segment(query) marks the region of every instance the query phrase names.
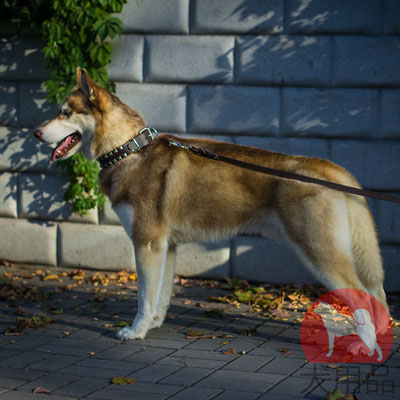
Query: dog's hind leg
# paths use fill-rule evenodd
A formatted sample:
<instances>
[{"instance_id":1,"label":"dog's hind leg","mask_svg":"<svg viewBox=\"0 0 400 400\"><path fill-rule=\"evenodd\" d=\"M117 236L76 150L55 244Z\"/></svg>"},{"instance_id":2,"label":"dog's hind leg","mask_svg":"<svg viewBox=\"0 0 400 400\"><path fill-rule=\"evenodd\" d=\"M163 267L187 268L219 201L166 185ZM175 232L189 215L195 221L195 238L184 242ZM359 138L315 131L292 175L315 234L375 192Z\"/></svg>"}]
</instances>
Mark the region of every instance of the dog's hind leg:
<instances>
[{"instance_id":1,"label":"dog's hind leg","mask_svg":"<svg viewBox=\"0 0 400 400\"><path fill-rule=\"evenodd\" d=\"M173 244L168 247L167 257L164 270L164 276L159 278L162 283L158 296L159 300L158 305L155 316L154 316L151 328L157 328L161 326L165 318L170 301L171 296L173 289L173 285L175 265L175 258L176 248Z\"/></svg>"},{"instance_id":2,"label":"dog's hind leg","mask_svg":"<svg viewBox=\"0 0 400 400\"><path fill-rule=\"evenodd\" d=\"M333 290L344 288L352 288L367 292L356 271L353 255L352 244L352 239L347 206L345 195L327 190L310 189L310 193L306 196L298 197L293 189L284 193L286 201L280 214L286 234L290 243L305 265L328 289ZM354 310L359 308L360 300L357 296L357 291L353 291L351 298L346 299L348 305ZM285 212L289 208L290 213Z\"/></svg>"},{"instance_id":3,"label":"dog's hind leg","mask_svg":"<svg viewBox=\"0 0 400 400\"><path fill-rule=\"evenodd\" d=\"M348 198L349 218L352 236L352 244L356 270L359 278L368 291L370 295L377 299L384 308L389 312L385 292L383 287L384 277L384 273L374 221L368 209L364 199L354 198ZM377 332L382 333L386 332L389 323L388 314L384 313L377 303L374 301L374 321Z\"/></svg>"},{"instance_id":4,"label":"dog's hind leg","mask_svg":"<svg viewBox=\"0 0 400 400\"><path fill-rule=\"evenodd\" d=\"M166 260L167 256L168 244L166 239L152 239L145 244L135 245L136 261L136 265L138 277L138 311L131 327L126 327L122 329L117 333L117 337L123 340L144 338L147 334L148 330L152 328L154 319L158 309L160 300L159 296L163 282L164 270L166 266Z\"/></svg>"}]
</instances>

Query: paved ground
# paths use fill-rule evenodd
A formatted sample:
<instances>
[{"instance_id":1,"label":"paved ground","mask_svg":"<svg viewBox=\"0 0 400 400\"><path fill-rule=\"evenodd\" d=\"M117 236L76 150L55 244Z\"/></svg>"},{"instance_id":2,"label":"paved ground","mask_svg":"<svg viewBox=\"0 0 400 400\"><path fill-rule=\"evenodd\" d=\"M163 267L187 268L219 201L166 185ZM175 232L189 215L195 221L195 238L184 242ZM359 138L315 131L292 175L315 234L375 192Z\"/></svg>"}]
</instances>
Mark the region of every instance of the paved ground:
<instances>
[{"instance_id":1,"label":"paved ground","mask_svg":"<svg viewBox=\"0 0 400 400\"><path fill-rule=\"evenodd\" d=\"M76 271L67 273L60 270L28 269L6 263L0 269L0 400L7 399L116 399L167 400L190 399L236 400L259 399L324 399L329 391L338 389L345 394L355 392L358 399L400 398L400 343L397 328L390 358L383 364L315 364L306 362L300 343L300 323L305 308L298 301L296 307L289 301L285 303L282 316L278 311L276 320L264 315L259 309L233 301L228 304L207 301L209 296L225 296L232 292L226 283L224 291L217 282L194 282L182 280L177 284L168 317L162 328L151 331L146 340L121 342L115 338L115 332L131 320L136 310L136 283L133 276L126 273L110 275L103 273L92 274ZM297 288L280 288L265 286L275 301L280 301L276 294L285 290L287 295ZM393 295L390 300L398 314L398 298ZM313 293L307 288L303 299L312 298Z\"/></svg>"}]
</instances>

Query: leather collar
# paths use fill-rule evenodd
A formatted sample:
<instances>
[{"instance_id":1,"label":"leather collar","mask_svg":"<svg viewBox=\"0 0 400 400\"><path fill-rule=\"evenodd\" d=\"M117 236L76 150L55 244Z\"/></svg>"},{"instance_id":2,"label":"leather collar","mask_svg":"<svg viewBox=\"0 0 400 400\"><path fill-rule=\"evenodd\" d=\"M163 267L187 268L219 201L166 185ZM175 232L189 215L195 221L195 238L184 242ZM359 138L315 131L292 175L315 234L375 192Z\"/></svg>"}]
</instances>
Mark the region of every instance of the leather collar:
<instances>
[{"instance_id":1,"label":"leather collar","mask_svg":"<svg viewBox=\"0 0 400 400\"><path fill-rule=\"evenodd\" d=\"M156 129L152 127L146 127L141 130L137 136L131 139L122 145L96 159L100 164L100 168L108 168L114 165L119 161L123 159L153 142L158 137L158 133Z\"/></svg>"}]
</instances>

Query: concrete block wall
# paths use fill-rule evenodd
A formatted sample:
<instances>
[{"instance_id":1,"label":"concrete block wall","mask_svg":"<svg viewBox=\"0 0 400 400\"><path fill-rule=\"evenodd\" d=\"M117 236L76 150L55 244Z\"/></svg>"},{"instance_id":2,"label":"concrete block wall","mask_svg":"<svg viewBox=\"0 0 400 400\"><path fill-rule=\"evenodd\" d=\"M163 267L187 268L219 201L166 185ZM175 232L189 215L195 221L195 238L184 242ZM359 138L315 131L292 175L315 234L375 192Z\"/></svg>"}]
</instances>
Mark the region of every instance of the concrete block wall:
<instances>
[{"instance_id":1,"label":"concrete block wall","mask_svg":"<svg viewBox=\"0 0 400 400\"><path fill-rule=\"evenodd\" d=\"M116 82L118 96L145 115L148 123L162 131L191 137L200 135L286 153L328 158L348 168L365 187L400 194L400 68L400 2L393 0L167 0L129 0L122 13L124 34L113 42L114 51L109 73ZM43 82L48 76L40 50L42 44L36 37L17 37L9 24L4 24L0 34L0 258L23 262L116 269L134 266L132 247L109 204L102 211L94 210L83 218L75 215L62 199L67 177L54 165L50 166L48 150L36 142L30 133L33 127L53 114L58 107L46 103ZM215 277L238 276L250 279L284 283L314 281L292 253L281 243L260 238L243 236L218 244L187 244L178 248L176 271L182 275ZM387 275L386 284L388 290L400 290L400 206L388 203L369 201L376 221Z\"/></svg>"}]
</instances>

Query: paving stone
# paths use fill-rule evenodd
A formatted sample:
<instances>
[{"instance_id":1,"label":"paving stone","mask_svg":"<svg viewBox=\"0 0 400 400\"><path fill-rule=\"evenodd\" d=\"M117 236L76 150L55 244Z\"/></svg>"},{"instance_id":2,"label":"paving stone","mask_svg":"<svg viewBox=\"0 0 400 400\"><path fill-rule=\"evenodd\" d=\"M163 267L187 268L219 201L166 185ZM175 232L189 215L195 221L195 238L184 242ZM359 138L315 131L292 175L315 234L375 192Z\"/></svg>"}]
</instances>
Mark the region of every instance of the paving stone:
<instances>
[{"instance_id":1,"label":"paving stone","mask_svg":"<svg viewBox=\"0 0 400 400\"><path fill-rule=\"evenodd\" d=\"M58 105L49 103L46 97L46 89L44 83L36 82L20 82L18 92L19 100L19 123L25 127L37 127L45 121L55 117L59 113Z\"/></svg>"},{"instance_id":2,"label":"paving stone","mask_svg":"<svg viewBox=\"0 0 400 400\"><path fill-rule=\"evenodd\" d=\"M399 45L400 41L398 37L380 36L349 36L341 35L335 37L335 59L333 71L333 84L341 86L398 86L400 82L400 74L397 67L400 61L400 49Z\"/></svg>"},{"instance_id":3,"label":"paving stone","mask_svg":"<svg viewBox=\"0 0 400 400\"><path fill-rule=\"evenodd\" d=\"M76 374L82 377L93 378L101 378L106 383L110 380L115 376L127 376L129 373L129 369L121 368L105 368L91 367L87 365L83 366L78 362L73 365L71 365L59 370L59 373L73 375L71 374ZM136 368L132 368L132 371Z\"/></svg>"},{"instance_id":4,"label":"paving stone","mask_svg":"<svg viewBox=\"0 0 400 400\"><path fill-rule=\"evenodd\" d=\"M159 347L167 349L178 349L185 346L188 343L185 341L183 341L164 339L148 338L143 341L143 346L155 347L157 348Z\"/></svg>"},{"instance_id":5,"label":"paving stone","mask_svg":"<svg viewBox=\"0 0 400 400\"><path fill-rule=\"evenodd\" d=\"M189 399L194 400L205 400L213 398L220 390L218 389L205 388L193 387L189 387L178 393L170 398L168 399L171 400L185 400Z\"/></svg>"},{"instance_id":6,"label":"paving stone","mask_svg":"<svg viewBox=\"0 0 400 400\"><path fill-rule=\"evenodd\" d=\"M180 82L227 83L233 81L233 58L234 38L227 36L222 37L208 36L175 36L171 35L165 36L151 35L146 38L146 55L147 59L146 63L145 82Z\"/></svg>"},{"instance_id":7,"label":"paving stone","mask_svg":"<svg viewBox=\"0 0 400 400\"><path fill-rule=\"evenodd\" d=\"M102 389L88 396L88 398L92 399L107 400L120 400L124 393L120 390L105 388L107 389ZM167 395L163 394L146 393L138 392L136 393L132 391L129 395L129 400L161 400L166 399Z\"/></svg>"},{"instance_id":8,"label":"paving stone","mask_svg":"<svg viewBox=\"0 0 400 400\"><path fill-rule=\"evenodd\" d=\"M93 350L90 346L90 344L88 344L87 348L82 348L67 346L57 345L49 344L51 345L47 345L41 346L35 349L36 352L42 352L48 354L67 355L72 356L76 356L81 357L88 356L89 352Z\"/></svg>"},{"instance_id":9,"label":"paving stone","mask_svg":"<svg viewBox=\"0 0 400 400\"><path fill-rule=\"evenodd\" d=\"M247 355L242 355L238 358L229 363L222 368L225 370L234 370L241 371L256 372L254 371L261 372L275 373L279 374L281 372L275 371L269 370L271 371L264 371L261 367L272 359L272 357L268 358L246 354Z\"/></svg>"},{"instance_id":10,"label":"paving stone","mask_svg":"<svg viewBox=\"0 0 400 400\"><path fill-rule=\"evenodd\" d=\"M374 90L362 89L325 89L303 88L285 88L282 93L282 116L281 135L289 137L336 137L369 139L377 137L378 111L377 107L378 101L378 92Z\"/></svg>"},{"instance_id":11,"label":"paving stone","mask_svg":"<svg viewBox=\"0 0 400 400\"><path fill-rule=\"evenodd\" d=\"M99 368L109 370L117 370L126 371L126 374L135 372L146 367L148 365L143 363L129 362L118 360L109 360L99 359L93 357L85 359L75 364L79 367L88 367L94 371L94 368L98 369Z\"/></svg>"},{"instance_id":12,"label":"paving stone","mask_svg":"<svg viewBox=\"0 0 400 400\"><path fill-rule=\"evenodd\" d=\"M30 382L24 385L19 387L18 390L29 392L32 392L35 388L40 387L46 388L52 392L66 385L78 380L81 377L78 375L69 375L54 373L52 373Z\"/></svg>"},{"instance_id":13,"label":"paving stone","mask_svg":"<svg viewBox=\"0 0 400 400\"><path fill-rule=\"evenodd\" d=\"M274 373L284 375L289 375L301 367L305 364L304 360L287 358L283 357L277 357L269 361L261 368L257 370L257 372Z\"/></svg>"},{"instance_id":14,"label":"paving stone","mask_svg":"<svg viewBox=\"0 0 400 400\"><path fill-rule=\"evenodd\" d=\"M79 357L60 355L47 355L46 359L37 362L29 365L30 368L36 370L42 370L52 372L58 371L67 366L80 361L83 357ZM74 368L70 373L74 375Z\"/></svg>"},{"instance_id":15,"label":"paving stone","mask_svg":"<svg viewBox=\"0 0 400 400\"><path fill-rule=\"evenodd\" d=\"M42 335L42 336L33 337L29 336L21 337L15 339L14 338L12 343L9 342L6 347L10 349L14 349L20 351L29 351L34 350L38 347L42 346L43 345L49 344L54 342L54 338L47 337ZM15 340L18 339L20 340Z\"/></svg>"},{"instance_id":16,"label":"paving stone","mask_svg":"<svg viewBox=\"0 0 400 400\"><path fill-rule=\"evenodd\" d=\"M174 352L175 351L171 349L149 348L142 348L143 350L136 352L123 360L127 362L132 362L142 364L152 364Z\"/></svg>"},{"instance_id":17,"label":"paving stone","mask_svg":"<svg viewBox=\"0 0 400 400\"><path fill-rule=\"evenodd\" d=\"M138 111L144 116L149 125L153 126L160 132L172 132L177 133L186 131L186 88L182 85L146 84L124 83L116 83L116 93L126 104Z\"/></svg>"},{"instance_id":18,"label":"paving stone","mask_svg":"<svg viewBox=\"0 0 400 400\"><path fill-rule=\"evenodd\" d=\"M223 338L217 338L215 339L201 339L193 341L192 343L184 347L186 348L184 349L203 350L207 350L212 351L220 347L222 343L227 341L227 339ZM197 331L197 327L195 325L193 329L193 330ZM205 334L209 334L208 332L204 332Z\"/></svg>"},{"instance_id":19,"label":"paving stone","mask_svg":"<svg viewBox=\"0 0 400 400\"><path fill-rule=\"evenodd\" d=\"M244 391L246 392L251 391L258 393L262 393L268 389L274 384L285 378L281 375L279 375L251 372L237 371L219 370L196 384L196 386L218 388L227 390Z\"/></svg>"},{"instance_id":20,"label":"paving stone","mask_svg":"<svg viewBox=\"0 0 400 400\"><path fill-rule=\"evenodd\" d=\"M139 371L130 375L139 382L156 382L180 369L179 367L163 365L154 364L149 366Z\"/></svg>"},{"instance_id":21,"label":"paving stone","mask_svg":"<svg viewBox=\"0 0 400 400\"><path fill-rule=\"evenodd\" d=\"M168 7L161 7L159 0L147 0L144 4L142 0L130 0L124 7L122 12L119 17L123 23L123 32L146 32L153 33L157 32L180 33L188 33L189 0L169 0Z\"/></svg>"},{"instance_id":22,"label":"paving stone","mask_svg":"<svg viewBox=\"0 0 400 400\"><path fill-rule=\"evenodd\" d=\"M9 400L21 400L21 392L17 391L10 391L0 395L0 399ZM49 395L48 394L24 393L24 400L48 400ZM53 400L74 400L74 398L62 396L54 395L52 393L51 398Z\"/></svg>"},{"instance_id":23,"label":"paving stone","mask_svg":"<svg viewBox=\"0 0 400 400\"><path fill-rule=\"evenodd\" d=\"M216 244L204 243L192 243L182 244L177 247L175 265L175 273L181 276L199 277L206 276L213 279L222 279L230 274L229 270L230 258L230 241L224 241Z\"/></svg>"},{"instance_id":24,"label":"paving stone","mask_svg":"<svg viewBox=\"0 0 400 400\"><path fill-rule=\"evenodd\" d=\"M280 110L280 93L278 89L273 88L235 86L204 86L201 85L189 87L189 92L188 111L189 117L188 128L190 133L208 133L217 132L220 134L242 134L246 132L250 132L254 135L259 135L276 136L279 130Z\"/></svg>"},{"instance_id":25,"label":"paving stone","mask_svg":"<svg viewBox=\"0 0 400 400\"><path fill-rule=\"evenodd\" d=\"M330 37L298 36L265 36L261 37L253 36L238 37L236 44L237 63L235 67L236 79L239 84L248 85L277 85L324 86L329 85L330 80L332 48L332 41ZM285 68L282 68L282 60L285 60Z\"/></svg>"},{"instance_id":26,"label":"paving stone","mask_svg":"<svg viewBox=\"0 0 400 400\"><path fill-rule=\"evenodd\" d=\"M272 388L272 389L268 391L268 394L298 396L302 396L313 388L318 383L316 382L313 383L311 377L307 378L292 377L288 377L280 383Z\"/></svg>"},{"instance_id":27,"label":"paving stone","mask_svg":"<svg viewBox=\"0 0 400 400\"><path fill-rule=\"evenodd\" d=\"M37 362L49 358L46 354L34 351L29 351L20 354L14 357L8 358L10 359L0 361L0 367L17 368L24 368L29 366Z\"/></svg>"},{"instance_id":28,"label":"paving stone","mask_svg":"<svg viewBox=\"0 0 400 400\"><path fill-rule=\"evenodd\" d=\"M0 388L14 389L24 384L26 381L20 379L10 378L1 378L0 376Z\"/></svg>"},{"instance_id":29,"label":"paving stone","mask_svg":"<svg viewBox=\"0 0 400 400\"><path fill-rule=\"evenodd\" d=\"M12 126L17 124L17 87L15 83L7 82L0 82L0 125L8 125Z\"/></svg>"},{"instance_id":30,"label":"paving stone","mask_svg":"<svg viewBox=\"0 0 400 400\"><path fill-rule=\"evenodd\" d=\"M128 359L130 362L129 358L134 354L142 350L143 346L136 345L122 346L118 346L118 345L108 349L107 349L96 354L96 358L111 360L117 360ZM138 360L133 360L136 361Z\"/></svg>"},{"instance_id":31,"label":"paving stone","mask_svg":"<svg viewBox=\"0 0 400 400\"><path fill-rule=\"evenodd\" d=\"M110 79L117 81L132 82L143 82L143 63L144 41L144 36L139 35L124 34L110 41L113 50L111 60L109 65L107 68Z\"/></svg>"},{"instance_id":32,"label":"paving stone","mask_svg":"<svg viewBox=\"0 0 400 400\"><path fill-rule=\"evenodd\" d=\"M49 71L46 69L44 57L41 51L44 44L43 41L36 37L9 35L3 35L0 39L0 50L2 57L0 64L0 79L15 80L25 80L29 79L40 80L46 80L49 76ZM5 23L2 20L2 25Z\"/></svg>"},{"instance_id":33,"label":"paving stone","mask_svg":"<svg viewBox=\"0 0 400 400\"><path fill-rule=\"evenodd\" d=\"M222 351L223 352L229 349L233 349L234 350L238 353L242 353L242 351L248 352L254 348L255 348L260 345L264 342L263 339L262 339L255 337L237 337L239 338L227 339L226 340L227 344L226 344L218 349L218 351Z\"/></svg>"},{"instance_id":34,"label":"paving stone","mask_svg":"<svg viewBox=\"0 0 400 400\"><path fill-rule=\"evenodd\" d=\"M137 392L144 393L162 394L170 396L178 392L183 390L184 388L183 386L171 385L172 384L150 383L137 382L132 385L113 385L109 387L120 391L123 396L130 395Z\"/></svg>"},{"instance_id":35,"label":"paving stone","mask_svg":"<svg viewBox=\"0 0 400 400\"><path fill-rule=\"evenodd\" d=\"M252 400L259 396L259 393L251 392L245 392L231 391L227 390L217 396L217 397L213 398L213 400L229 400L233 399L238 400Z\"/></svg>"},{"instance_id":36,"label":"paving stone","mask_svg":"<svg viewBox=\"0 0 400 400\"><path fill-rule=\"evenodd\" d=\"M54 220L67 220L72 222L93 223L98 223L98 212L97 208L89 210L87 214L83 216L74 213L71 205L65 201L64 196L69 184L69 177L65 174L50 174L25 173L20 175L18 180L19 186L18 198L19 202L19 218L28 218Z\"/></svg>"},{"instance_id":37,"label":"paving stone","mask_svg":"<svg viewBox=\"0 0 400 400\"><path fill-rule=\"evenodd\" d=\"M53 393L56 395L76 397L83 397L100 389L108 385L108 383L103 379L96 379L92 378L82 377L82 378L57 390Z\"/></svg>"},{"instance_id":38,"label":"paving stone","mask_svg":"<svg viewBox=\"0 0 400 400\"><path fill-rule=\"evenodd\" d=\"M207 360L195 358L181 358L170 356L157 360L157 364L174 366L181 367L206 368L211 368L215 369L219 368L227 363L224 361L211 360L207 359Z\"/></svg>"},{"instance_id":39,"label":"paving stone","mask_svg":"<svg viewBox=\"0 0 400 400\"><path fill-rule=\"evenodd\" d=\"M184 367L171 375L161 380L160 383L169 384L179 385L184 386L191 386L198 381L202 379L214 371L213 369L195 367L197 368L188 367Z\"/></svg>"},{"instance_id":40,"label":"paving stone","mask_svg":"<svg viewBox=\"0 0 400 400\"><path fill-rule=\"evenodd\" d=\"M2 348L0 354L0 361L6 360L13 357L18 355L22 352L15 349L6 349Z\"/></svg>"},{"instance_id":41,"label":"paving stone","mask_svg":"<svg viewBox=\"0 0 400 400\"><path fill-rule=\"evenodd\" d=\"M230 361L236 358L238 356L234 354L223 354L219 352L206 351L198 350L194 350L180 349L182 350L177 350L173 355L174 357L187 358L195 358L208 360L225 361Z\"/></svg>"},{"instance_id":42,"label":"paving stone","mask_svg":"<svg viewBox=\"0 0 400 400\"><path fill-rule=\"evenodd\" d=\"M381 34L381 2L378 0L366 0L361 3L356 0L337 0L333 2L325 0L323 1L311 1L306 4L299 0L289 0L285 3L287 20L286 19L288 33L293 34L305 34L309 33L328 34Z\"/></svg>"},{"instance_id":43,"label":"paving stone","mask_svg":"<svg viewBox=\"0 0 400 400\"><path fill-rule=\"evenodd\" d=\"M240 0L225 0L221 1L209 0L194 0L191 5L192 9L191 31L194 33L244 33L249 34L260 33L265 34L278 33L283 30L283 3L278 0L271 0L266 3L259 0L252 0L244 2Z\"/></svg>"},{"instance_id":44,"label":"paving stone","mask_svg":"<svg viewBox=\"0 0 400 400\"><path fill-rule=\"evenodd\" d=\"M61 266L91 266L92 268L123 269L134 269L134 251L132 243L126 234L123 228L118 226L101 226L63 222L60 225L59 252ZM99 248L104 249L99 253ZM115 243L118 243L118 247L115 247Z\"/></svg>"}]
</instances>

